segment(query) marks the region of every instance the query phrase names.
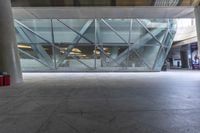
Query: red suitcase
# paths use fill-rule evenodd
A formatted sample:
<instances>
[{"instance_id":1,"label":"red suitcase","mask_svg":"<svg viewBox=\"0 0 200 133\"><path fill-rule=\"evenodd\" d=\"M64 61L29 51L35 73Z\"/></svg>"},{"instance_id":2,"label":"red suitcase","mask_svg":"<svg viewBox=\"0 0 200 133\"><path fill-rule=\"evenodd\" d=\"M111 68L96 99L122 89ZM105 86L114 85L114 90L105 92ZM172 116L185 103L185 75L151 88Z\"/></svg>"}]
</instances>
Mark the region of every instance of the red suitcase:
<instances>
[{"instance_id":1,"label":"red suitcase","mask_svg":"<svg viewBox=\"0 0 200 133\"><path fill-rule=\"evenodd\" d=\"M3 75L0 75L0 86L3 86L4 84L4 82Z\"/></svg>"},{"instance_id":2,"label":"red suitcase","mask_svg":"<svg viewBox=\"0 0 200 133\"><path fill-rule=\"evenodd\" d=\"M10 84L10 75L4 75L3 78L3 85L5 86L9 86Z\"/></svg>"}]
</instances>

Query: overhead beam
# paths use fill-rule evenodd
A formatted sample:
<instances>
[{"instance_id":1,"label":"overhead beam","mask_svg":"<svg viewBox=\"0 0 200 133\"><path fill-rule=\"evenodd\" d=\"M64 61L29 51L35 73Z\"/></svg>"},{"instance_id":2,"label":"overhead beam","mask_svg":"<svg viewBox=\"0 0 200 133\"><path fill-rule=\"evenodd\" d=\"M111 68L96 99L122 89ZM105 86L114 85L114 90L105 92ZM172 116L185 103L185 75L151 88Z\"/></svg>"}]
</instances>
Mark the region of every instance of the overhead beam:
<instances>
[{"instance_id":1,"label":"overhead beam","mask_svg":"<svg viewBox=\"0 0 200 133\"><path fill-rule=\"evenodd\" d=\"M173 1L165 0L154 0L154 6L176 6L180 3L178 2L182 0L171 0Z\"/></svg>"},{"instance_id":2,"label":"overhead beam","mask_svg":"<svg viewBox=\"0 0 200 133\"><path fill-rule=\"evenodd\" d=\"M110 18L116 19L120 18L123 19L133 18L131 19L138 18L143 18L150 19L157 18L155 19L162 18L194 18L194 7L186 7L188 6L180 7L156 7L153 6L149 7L53 7L55 8L49 7L16 7L12 8L13 10L14 18L17 19L69 19L78 19L76 18L83 19L89 19L94 18L98 19L105 18L103 19Z\"/></svg>"},{"instance_id":3,"label":"overhead beam","mask_svg":"<svg viewBox=\"0 0 200 133\"><path fill-rule=\"evenodd\" d=\"M80 0L73 0L73 5L76 6L80 6Z\"/></svg>"},{"instance_id":4,"label":"overhead beam","mask_svg":"<svg viewBox=\"0 0 200 133\"><path fill-rule=\"evenodd\" d=\"M51 6L61 6L65 5L65 1L63 0L50 0L50 2L49 2Z\"/></svg>"},{"instance_id":5,"label":"overhead beam","mask_svg":"<svg viewBox=\"0 0 200 133\"><path fill-rule=\"evenodd\" d=\"M200 2L200 0L193 0L192 5L195 6L199 6Z\"/></svg>"},{"instance_id":6,"label":"overhead beam","mask_svg":"<svg viewBox=\"0 0 200 133\"><path fill-rule=\"evenodd\" d=\"M110 2L111 6L116 6L116 0L111 0L111 4Z\"/></svg>"}]
</instances>

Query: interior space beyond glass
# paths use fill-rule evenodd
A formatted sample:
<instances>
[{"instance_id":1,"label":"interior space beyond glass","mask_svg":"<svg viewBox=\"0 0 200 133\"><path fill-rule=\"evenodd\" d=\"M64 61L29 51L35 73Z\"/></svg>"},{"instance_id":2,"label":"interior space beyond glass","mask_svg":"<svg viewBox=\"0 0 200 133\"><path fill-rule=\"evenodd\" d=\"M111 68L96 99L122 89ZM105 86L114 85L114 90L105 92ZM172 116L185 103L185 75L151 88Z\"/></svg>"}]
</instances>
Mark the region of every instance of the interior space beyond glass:
<instances>
[{"instance_id":1,"label":"interior space beyond glass","mask_svg":"<svg viewBox=\"0 0 200 133\"><path fill-rule=\"evenodd\" d=\"M25 71L160 71L163 64L173 42L176 30L176 21L169 19L27 19L25 20L15 20L15 25L18 48L20 53L22 70Z\"/></svg>"}]
</instances>

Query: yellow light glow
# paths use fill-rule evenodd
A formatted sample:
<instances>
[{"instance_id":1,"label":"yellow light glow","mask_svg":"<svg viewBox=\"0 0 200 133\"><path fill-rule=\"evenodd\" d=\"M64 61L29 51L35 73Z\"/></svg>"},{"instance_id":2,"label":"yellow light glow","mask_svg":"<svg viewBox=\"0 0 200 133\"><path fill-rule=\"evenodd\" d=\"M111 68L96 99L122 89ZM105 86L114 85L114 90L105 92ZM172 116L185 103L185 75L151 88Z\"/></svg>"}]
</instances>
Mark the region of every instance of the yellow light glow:
<instances>
[{"instance_id":1,"label":"yellow light glow","mask_svg":"<svg viewBox=\"0 0 200 133\"><path fill-rule=\"evenodd\" d=\"M93 53L97 53L95 54L98 55L100 54L100 51L96 50L97 51L93 50Z\"/></svg>"},{"instance_id":2,"label":"yellow light glow","mask_svg":"<svg viewBox=\"0 0 200 133\"><path fill-rule=\"evenodd\" d=\"M81 49L80 51L78 48L74 48L73 47L72 52L81 53Z\"/></svg>"},{"instance_id":3,"label":"yellow light glow","mask_svg":"<svg viewBox=\"0 0 200 133\"><path fill-rule=\"evenodd\" d=\"M18 48L31 49L31 46L23 45L17 45Z\"/></svg>"},{"instance_id":4,"label":"yellow light glow","mask_svg":"<svg viewBox=\"0 0 200 133\"><path fill-rule=\"evenodd\" d=\"M109 51L109 48L103 48L104 51Z\"/></svg>"},{"instance_id":5,"label":"yellow light glow","mask_svg":"<svg viewBox=\"0 0 200 133\"><path fill-rule=\"evenodd\" d=\"M68 49L66 48L58 48L63 51Z\"/></svg>"},{"instance_id":6,"label":"yellow light glow","mask_svg":"<svg viewBox=\"0 0 200 133\"><path fill-rule=\"evenodd\" d=\"M63 51L59 51L63 54L66 52Z\"/></svg>"},{"instance_id":7,"label":"yellow light glow","mask_svg":"<svg viewBox=\"0 0 200 133\"><path fill-rule=\"evenodd\" d=\"M81 55L81 53L71 52L70 53L70 54L75 55Z\"/></svg>"}]
</instances>

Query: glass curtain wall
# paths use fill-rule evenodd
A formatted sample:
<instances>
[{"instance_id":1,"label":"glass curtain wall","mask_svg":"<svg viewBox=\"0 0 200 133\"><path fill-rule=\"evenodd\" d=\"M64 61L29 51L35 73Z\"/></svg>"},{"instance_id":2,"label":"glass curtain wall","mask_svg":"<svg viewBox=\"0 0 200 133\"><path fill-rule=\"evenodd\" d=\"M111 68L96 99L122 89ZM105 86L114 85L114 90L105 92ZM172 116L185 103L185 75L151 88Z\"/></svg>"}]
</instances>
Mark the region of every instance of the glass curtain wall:
<instances>
[{"instance_id":1,"label":"glass curtain wall","mask_svg":"<svg viewBox=\"0 0 200 133\"><path fill-rule=\"evenodd\" d=\"M176 24L174 20L164 19L35 19L27 20L15 20L15 25L18 49L20 53L22 70L25 71L160 71L166 57L172 44L176 29Z\"/></svg>"}]
</instances>

